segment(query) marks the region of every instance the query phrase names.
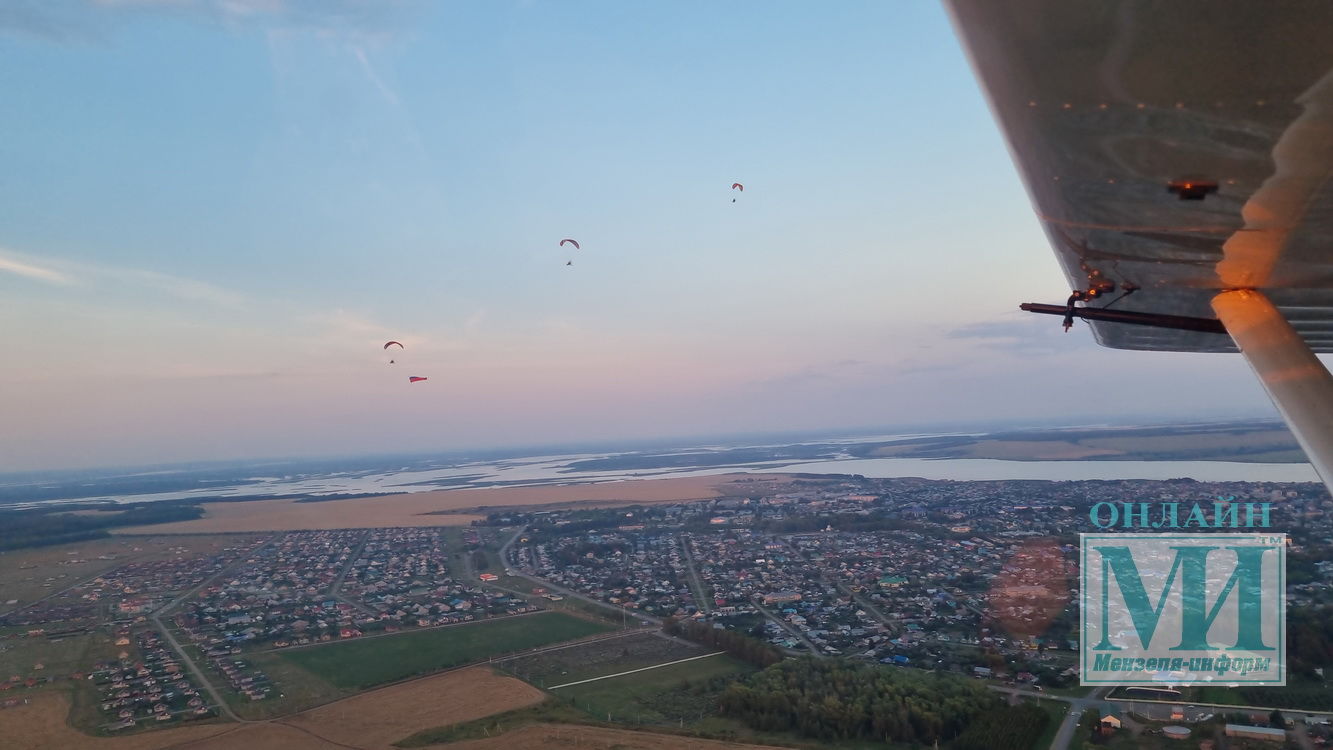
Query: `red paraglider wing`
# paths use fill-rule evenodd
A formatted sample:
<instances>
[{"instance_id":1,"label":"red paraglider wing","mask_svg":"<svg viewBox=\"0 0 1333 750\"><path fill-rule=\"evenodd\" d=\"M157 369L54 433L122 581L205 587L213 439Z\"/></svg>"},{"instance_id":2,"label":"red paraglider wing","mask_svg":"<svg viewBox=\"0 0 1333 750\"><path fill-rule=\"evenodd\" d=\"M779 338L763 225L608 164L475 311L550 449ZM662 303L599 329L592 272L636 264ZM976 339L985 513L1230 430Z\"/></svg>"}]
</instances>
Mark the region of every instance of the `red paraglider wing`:
<instances>
[{"instance_id":1,"label":"red paraglider wing","mask_svg":"<svg viewBox=\"0 0 1333 750\"><path fill-rule=\"evenodd\" d=\"M383 349L387 349L392 345L397 345L400 349L405 347L399 342L395 341L390 341L384 344Z\"/></svg>"},{"instance_id":2,"label":"red paraglider wing","mask_svg":"<svg viewBox=\"0 0 1333 750\"><path fill-rule=\"evenodd\" d=\"M733 189L739 189L742 193L744 190L744 186L740 183L733 183L732 188Z\"/></svg>"},{"instance_id":3,"label":"red paraglider wing","mask_svg":"<svg viewBox=\"0 0 1333 750\"><path fill-rule=\"evenodd\" d=\"M414 383L428 380L428 378L426 377L413 376L409 376L409 382Z\"/></svg>"},{"instance_id":4,"label":"red paraglider wing","mask_svg":"<svg viewBox=\"0 0 1333 750\"><path fill-rule=\"evenodd\" d=\"M581 249L580 244L575 240L566 238L561 240L559 244L562 248L567 242L571 244L577 249Z\"/></svg>"}]
</instances>

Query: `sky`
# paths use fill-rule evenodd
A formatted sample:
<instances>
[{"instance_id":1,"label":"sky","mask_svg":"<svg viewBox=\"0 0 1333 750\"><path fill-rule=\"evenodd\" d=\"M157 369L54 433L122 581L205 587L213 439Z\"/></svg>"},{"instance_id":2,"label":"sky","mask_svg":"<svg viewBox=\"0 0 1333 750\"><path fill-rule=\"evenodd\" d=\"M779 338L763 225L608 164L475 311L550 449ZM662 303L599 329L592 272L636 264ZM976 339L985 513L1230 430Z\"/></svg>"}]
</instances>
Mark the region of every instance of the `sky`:
<instances>
[{"instance_id":1,"label":"sky","mask_svg":"<svg viewBox=\"0 0 1333 750\"><path fill-rule=\"evenodd\" d=\"M0 17L0 471L286 456L413 451L679 436L1014 420L1062 422L1276 415L1240 356L1105 351L1083 325L1064 335L1056 318L1023 317L1020 301L1060 302L1069 292L943 9L934 3L700 1L10 0ZM380 345L392 338L405 344L391 365Z\"/></svg>"}]
</instances>

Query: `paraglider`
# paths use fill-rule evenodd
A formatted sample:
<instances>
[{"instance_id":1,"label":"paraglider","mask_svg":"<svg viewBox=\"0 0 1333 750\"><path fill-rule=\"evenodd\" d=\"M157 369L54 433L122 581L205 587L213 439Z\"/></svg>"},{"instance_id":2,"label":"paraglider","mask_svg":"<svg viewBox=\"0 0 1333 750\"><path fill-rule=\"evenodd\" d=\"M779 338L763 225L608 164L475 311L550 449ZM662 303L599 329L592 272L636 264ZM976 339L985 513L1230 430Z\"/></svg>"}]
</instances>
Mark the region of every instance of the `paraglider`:
<instances>
[{"instance_id":1,"label":"paraglider","mask_svg":"<svg viewBox=\"0 0 1333 750\"><path fill-rule=\"evenodd\" d=\"M732 190L738 190L743 193L744 192L744 188L743 184L736 182L731 185ZM733 197L732 201L734 204L737 200Z\"/></svg>"},{"instance_id":2,"label":"paraglider","mask_svg":"<svg viewBox=\"0 0 1333 750\"><path fill-rule=\"evenodd\" d=\"M415 383L423 381L427 381L428 379L427 377L413 376L409 376L409 383Z\"/></svg>"},{"instance_id":3,"label":"paraglider","mask_svg":"<svg viewBox=\"0 0 1333 750\"><path fill-rule=\"evenodd\" d=\"M573 239L568 238L560 240L559 246L562 247L567 243L572 244L575 249L577 250L581 249L579 242ZM572 259L566 262L566 266L572 266Z\"/></svg>"},{"instance_id":4,"label":"paraglider","mask_svg":"<svg viewBox=\"0 0 1333 750\"><path fill-rule=\"evenodd\" d=\"M392 345L396 345L400 349L404 349L403 345L400 342L391 340L385 343L382 348L386 350ZM388 364L394 364L396 360L391 359Z\"/></svg>"}]
</instances>

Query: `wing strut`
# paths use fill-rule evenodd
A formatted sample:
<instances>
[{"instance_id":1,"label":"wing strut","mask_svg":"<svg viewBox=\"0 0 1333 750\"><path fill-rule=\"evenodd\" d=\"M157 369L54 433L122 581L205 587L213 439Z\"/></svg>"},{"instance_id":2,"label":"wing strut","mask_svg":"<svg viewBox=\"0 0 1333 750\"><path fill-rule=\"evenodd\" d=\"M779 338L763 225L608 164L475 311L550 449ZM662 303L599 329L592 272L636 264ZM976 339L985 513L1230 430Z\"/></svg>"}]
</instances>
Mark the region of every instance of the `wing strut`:
<instances>
[{"instance_id":1,"label":"wing strut","mask_svg":"<svg viewBox=\"0 0 1333 750\"><path fill-rule=\"evenodd\" d=\"M1221 321L1214 319L1160 314L1090 307L1076 307L1071 303L1064 305L1033 303L1021 303L1020 309L1028 312L1066 316L1066 330L1075 318L1208 333L1223 334L1228 333Z\"/></svg>"},{"instance_id":2,"label":"wing strut","mask_svg":"<svg viewBox=\"0 0 1333 750\"><path fill-rule=\"evenodd\" d=\"M1240 289L1222 292L1212 299L1212 307L1256 374L1324 483L1333 489L1333 376L1301 337L1266 296L1257 290Z\"/></svg>"}]
</instances>

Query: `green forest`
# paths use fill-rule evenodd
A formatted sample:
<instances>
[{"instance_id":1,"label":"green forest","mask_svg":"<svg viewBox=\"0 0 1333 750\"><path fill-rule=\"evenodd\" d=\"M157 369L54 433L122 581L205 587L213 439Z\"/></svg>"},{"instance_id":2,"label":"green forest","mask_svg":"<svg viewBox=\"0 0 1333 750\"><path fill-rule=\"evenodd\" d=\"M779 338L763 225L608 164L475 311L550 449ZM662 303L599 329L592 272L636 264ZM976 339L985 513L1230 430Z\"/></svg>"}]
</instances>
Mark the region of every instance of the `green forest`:
<instances>
[{"instance_id":1,"label":"green forest","mask_svg":"<svg viewBox=\"0 0 1333 750\"><path fill-rule=\"evenodd\" d=\"M1015 710L1002 708L1000 697L978 682L939 674L922 674L835 659L804 658L784 660L730 686L719 698L720 713L761 731L789 732L824 741L864 740L909 743L927 743L963 740L973 721L1003 712L1007 722ZM1045 727L1044 722L1025 722L1021 733L1029 746Z\"/></svg>"},{"instance_id":2,"label":"green forest","mask_svg":"<svg viewBox=\"0 0 1333 750\"><path fill-rule=\"evenodd\" d=\"M715 647L738 659L762 668L778 663L783 659L782 653L774 646L738 631L715 628L710 624L692 621L684 621L668 618L663 628L666 633L703 645Z\"/></svg>"},{"instance_id":3,"label":"green forest","mask_svg":"<svg viewBox=\"0 0 1333 750\"><path fill-rule=\"evenodd\" d=\"M0 511L0 551L81 541L108 536L108 528L192 520L202 517L203 511L200 506L160 502L111 507L66 505L28 510ZM75 515L68 511L94 509L105 512Z\"/></svg>"}]
</instances>

